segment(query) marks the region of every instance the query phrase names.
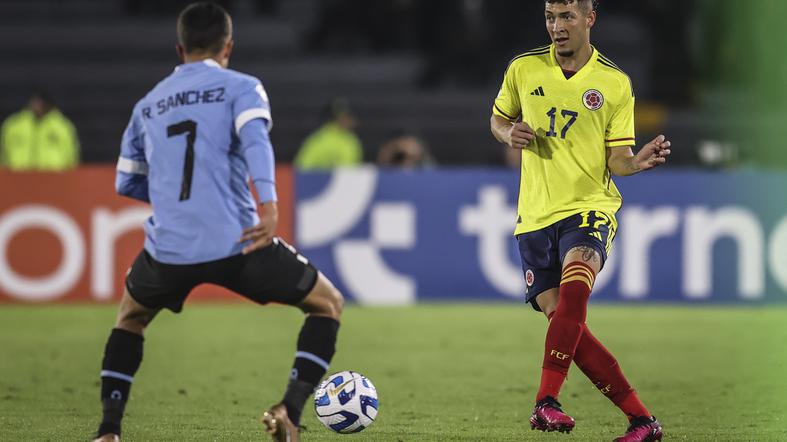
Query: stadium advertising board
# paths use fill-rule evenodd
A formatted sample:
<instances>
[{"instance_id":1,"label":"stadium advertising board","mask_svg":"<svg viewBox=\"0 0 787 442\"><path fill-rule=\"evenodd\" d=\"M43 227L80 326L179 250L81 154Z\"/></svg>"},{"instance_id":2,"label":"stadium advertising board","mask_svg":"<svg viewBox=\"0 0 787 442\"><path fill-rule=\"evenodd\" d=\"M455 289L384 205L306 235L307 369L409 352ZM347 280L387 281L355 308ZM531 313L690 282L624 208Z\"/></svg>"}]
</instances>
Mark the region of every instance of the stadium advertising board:
<instances>
[{"instance_id":1,"label":"stadium advertising board","mask_svg":"<svg viewBox=\"0 0 787 442\"><path fill-rule=\"evenodd\" d=\"M142 225L151 212L147 205L116 195L114 189L115 172L112 166L87 166L71 171L59 173L14 173L0 170L0 298L0 302L97 301L109 301L121 297L125 272L142 247L144 236ZM279 233L286 238L292 238L292 170L287 166L276 168L279 182L280 214ZM233 299L214 287L204 287L195 292L197 298Z\"/></svg>"},{"instance_id":2,"label":"stadium advertising board","mask_svg":"<svg viewBox=\"0 0 787 442\"><path fill-rule=\"evenodd\" d=\"M495 170L452 170L413 172L391 172L365 168L328 174L300 173L296 175L296 241L301 252L323 270L344 292L361 303L399 305L421 300L522 300L524 283L516 242L512 235L516 214L518 172ZM624 301L743 303L787 302L787 202L782 193L787 187L787 175L774 173L712 173L664 171L616 180L626 201L618 217L620 226L610 258L597 280L593 300Z\"/></svg>"},{"instance_id":3,"label":"stadium advertising board","mask_svg":"<svg viewBox=\"0 0 787 442\"><path fill-rule=\"evenodd\" d=\"M281 204L280 234L290 240L350 297L364 304L402 305L421 300L485 300L514 301L522 299L524 282L513 232L518 181L517 172L491 169L456 169L413 172L364 168L325 173L294 173L287 167L278 167ZM594 300L714 303L762 303L787 301L787 202L782 191L787 188L786 173L707 173L666 171L617 180L626 201L618 217L620 227L608 263L597 279ZM0 302L107 301L119 298L125 273L142 244L142 222L149 214L148 206L114 195L114 170L110 167L84 167L72 172L48 174L0 172ZM235 299L212 287L199 289L196 298Z\"/></svg>"}]
</instances>

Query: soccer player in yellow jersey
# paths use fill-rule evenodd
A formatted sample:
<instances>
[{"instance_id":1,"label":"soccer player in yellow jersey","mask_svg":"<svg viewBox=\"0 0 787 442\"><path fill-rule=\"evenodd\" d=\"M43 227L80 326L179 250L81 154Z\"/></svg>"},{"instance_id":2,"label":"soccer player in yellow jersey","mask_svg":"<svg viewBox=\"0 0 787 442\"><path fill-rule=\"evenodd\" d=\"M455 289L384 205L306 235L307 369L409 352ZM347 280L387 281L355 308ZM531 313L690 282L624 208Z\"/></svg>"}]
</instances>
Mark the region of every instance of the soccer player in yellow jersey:
<instances>
[{"instance_id":1,"label":"soccer player in yellow jersey","mask_svg":"<svg viewBox=\"0 0 787 442\"><path fill-rule=\"evenodd\" d=\"M630 423L625 435L615 440L624 442L661 440L662 431L659 423L647 410L625 378L615 358L591 333L586 324L587 305L595 277L603 266L617 227L615 215L623 200L610 176L627 176L665 164L671 144L663 135L648 143L635 154L634 95L629 77L590 44L590 31L597 19L594 0L545 0L545 21L552 44L525 53L513 59L506 70L503 83L492 110L491 131L500 142L522 151L521 182L516 231L525 275L527 300L549 318L540 387L530 422L534 430L570 432L575 421L561 410L557 399L571 362L575 363L606 396L628 416Z\"/></svg>"}]
</instances>

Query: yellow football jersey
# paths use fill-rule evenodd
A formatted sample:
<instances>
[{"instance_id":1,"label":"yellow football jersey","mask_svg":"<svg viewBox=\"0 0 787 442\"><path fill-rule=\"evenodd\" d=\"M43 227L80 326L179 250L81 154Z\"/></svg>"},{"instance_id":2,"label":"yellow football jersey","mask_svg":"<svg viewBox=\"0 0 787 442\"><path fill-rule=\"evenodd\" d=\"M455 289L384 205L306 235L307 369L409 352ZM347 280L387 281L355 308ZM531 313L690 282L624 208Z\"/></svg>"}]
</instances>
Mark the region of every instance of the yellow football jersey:
<instances>
[{"instance_id":1,"label":"yellow football jersey","mask_svg":"<svg viewBox=\"0 0 787 442\"><path fill-rule=\"evenodd\" d=\"M606 163L606 148L635 145L634 114L634 96L630 80L626 74L594 48L589 62L567 80L556 58L554 44L527 52L513 59L506 71L502 87L494 103L493 113L511 121L521 120L529 125L536 134L536 139L522 151L520 190L518 205L519 218L515 234L538 230L573 215L587 211L598 211L606 214L610 219L612 229L616 227L615 214L620 207L622 198L612 179Z\"/></svg>"}]
</instances>

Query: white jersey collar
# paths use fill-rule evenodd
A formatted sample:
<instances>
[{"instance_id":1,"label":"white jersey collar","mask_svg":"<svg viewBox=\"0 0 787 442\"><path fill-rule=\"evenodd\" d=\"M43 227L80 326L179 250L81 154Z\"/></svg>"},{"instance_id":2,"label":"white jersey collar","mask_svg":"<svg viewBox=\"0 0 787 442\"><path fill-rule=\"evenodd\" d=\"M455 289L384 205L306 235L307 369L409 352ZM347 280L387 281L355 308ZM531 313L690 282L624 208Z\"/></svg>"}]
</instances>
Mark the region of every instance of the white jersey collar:
<instances>
[{"instance_id":1,"label":"white jersey collar","mask_svg":"<svg viewBox=\"0 0 787 442\"><path fill-rule=\"evenodd\" d=\"M210 58L203 60L203 63L211 67L222 68L222 66L217 62L213 59Z\"/></svg>"},{"instance_id":2,"label":"white jersey collar","mask_svg":"<svg viewBox=\"0 0 787 442\"><path fill-rule=\"evenodd\" d=\"M186 63L176 66L174 70L177 71L182 67L190 65L196 65L197 63L201 63L210 67L218 68L222 68L222 66L217 62L214 59L208 58L201 61Z\"/></svg>"}]
</instances>

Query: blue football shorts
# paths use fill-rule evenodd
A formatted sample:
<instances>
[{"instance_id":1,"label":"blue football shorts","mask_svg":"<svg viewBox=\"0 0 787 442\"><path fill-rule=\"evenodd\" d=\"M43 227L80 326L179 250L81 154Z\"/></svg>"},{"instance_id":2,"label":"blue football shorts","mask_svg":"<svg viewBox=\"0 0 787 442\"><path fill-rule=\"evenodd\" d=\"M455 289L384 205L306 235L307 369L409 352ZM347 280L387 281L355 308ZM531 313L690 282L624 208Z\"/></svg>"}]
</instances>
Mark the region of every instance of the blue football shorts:
<instances>
[{"instance_id":1,"label":"blue football shorts","mask_svg":"<svg viewBox=\"0 0 787 442\"><path fill-rule=\"evenodd\" d=\"M517 235L519 248L526 285L525 293L526 301L530 303L536 311L540 311L535 299L538 295L549 289L559 287L561 278L563 261L569 250L576 247L585 246L593 248L599 252L603 266L615 235L614 218L604 213L596 211L588 211L571 216L542 229Z\"/></svg>"}]
</instances>

